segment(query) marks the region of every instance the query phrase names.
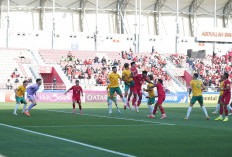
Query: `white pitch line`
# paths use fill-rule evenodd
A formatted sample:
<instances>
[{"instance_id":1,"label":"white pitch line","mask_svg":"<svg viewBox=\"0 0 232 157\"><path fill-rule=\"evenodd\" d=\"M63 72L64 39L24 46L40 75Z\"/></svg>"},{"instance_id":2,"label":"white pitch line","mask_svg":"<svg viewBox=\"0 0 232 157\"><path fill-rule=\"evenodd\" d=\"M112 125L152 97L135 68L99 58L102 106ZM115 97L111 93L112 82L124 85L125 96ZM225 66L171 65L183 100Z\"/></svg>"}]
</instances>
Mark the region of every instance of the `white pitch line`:
<instances>
[{"instance_id":1,"label":"white pitch line","mask_svg":"<svg viewBox=\"0 0 232 157\"><path fill-rule=\"evenodd\" d=\"M177 124L167 123L157 122L142 120L133 119L129 118L112 117L108 116L93 115L91 114L83 114L81 115L85 115L93 117L107 118L112 119L117 119L126 120L140 122L150 123L162 125L166 125L173 126ZM49 111L58 112L72 114L74 113L63 111L52 110L44 109L40 109L38 110Z\"/></svg>"},{"instance_id":2,"label":"white pitch line","mask_svg":"<svg viewBox=\"0 0 232 157\"><path fill-rule=\"evenodd\" d=\"M52 138L68 142L80 145L91 148L98 150L103 151L110 153L119 155L127 157L136 157L132 155L119 152L107 149L92 145L91 145L84 143L76 141L71 140L64 138L51 135L38 132L25 129L18 127L13 126L1 123L0 124L1 126L5 126L6 127L15 129L20 130L22 131L31 133L44 136L51 138Z\"/></svg>"},{"instance_id":3,"label":"white pitch line","mask_svg":"<svg viewBox=\"0 0 232 157\"><path fill-rule=\"evenodd\" d=\"M20 126L22 127L37 128L65 128L72 127L70 128L75 127L130 127L145 126L156 126L152 124L147 124L145 125L70 125L64 126L66 125L62 125L58 126L60 125L54 126Z\"/></svg>"}]
</instances>

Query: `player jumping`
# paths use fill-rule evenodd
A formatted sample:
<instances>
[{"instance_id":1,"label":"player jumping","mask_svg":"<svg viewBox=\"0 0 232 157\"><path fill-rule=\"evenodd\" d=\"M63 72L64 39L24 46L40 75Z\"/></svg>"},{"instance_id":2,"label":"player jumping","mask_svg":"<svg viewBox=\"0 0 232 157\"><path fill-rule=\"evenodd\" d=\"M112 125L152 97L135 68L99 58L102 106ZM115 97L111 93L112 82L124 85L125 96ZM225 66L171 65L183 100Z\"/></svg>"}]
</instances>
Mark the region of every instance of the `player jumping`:
<instances>
[{"instance_id":1,"label":"player jumping","mask_svg":"<svg viewBox=\"0 0 232 157\"><path fill-rule=\"evenodd\" d=\"M109 103L110 99L110 89L111 88L107 87L108 96L107 101L108 104L109 114L112 114L112 105L111 107ZM120 109L119 111L119 107L117 103L117 99L115 94L114 92L113 98L113 102L114 102L119 114L121 114Z\"/></svg>"},{"instance_id":2,"label":"player jumping","mask_svg":"<svg viewBox=\"0 0 232 157\"><path fill-rule=\"evenodd\" d=\"M192 108L196 101L198 101L205 115L207 120L209 120L209 117L206 109L203 104L202 88L203 90L204 88L202 81L198 80L197 77L198 79L198 75L196 72L193 76L193 80L190 83L191 86L189 90L189 98L192 90L193 90L193 97L191 98L190 105L187 111L187 115L185 119L185 120L189 120L189 117L192 110Z\"/></svg>"},{"instance_id":3,"label":"player jumping","mask_svg":"<svg viewBox=\"0 0 232 157\"><path fill-rule=\"evenodd\" d=\"M228 118L228 107L231 97L231 92L230 81L228 79L229 75L230 74L226 73L223 75L224 85L223 83L223 88L220 89L220 91L223 91L223 94L220 101L220 116L214 120L221 120L226 121L230 120ZM225 116L226 116L224 120L223 119L222 115L223 113L223 107L225 111Z\"/></svg>"},{"instance_id":4,"label":"player jumping","mask_svg":"<svg viewBox=\"0 0 232 157\"><path fill-rule=\"evenodd\" d=\"M137 74L137 75L133 77L133 79L135 83L134 88L133 86L133 90L134 96L132 102L132 110L134 110L134 105L136 108L136 112L139 112L139 107L141 103L142 97L142 86L145 80L148 84L149 83L154 85L154 83L151 83L153 82L147 80L147 71L143 71L142 74ZM139 99L137 103L137 104L136 106L137 97L139 97Z\"/></svg>"},{"instance_id":5,"label":"player jumping","mask_svg":"<svg viewBox=\"0 0 232 157\"><path fill-rule=\"evenodd\" d=\"M14 110L13 115L17 115L17 110L21 102L22 103L24 104L23 108L22 113L24 113L27 105L27 100L26 102L25 96L26 86L28 85L28 81L26 79L24 82L23 80L23 85L20 85L16 90L15 88L15 93L16 105Z\"/></svg>"},{"instance_id":6,"label":"player jumping","mask_svg":"<svg viewBox=\"0 0 232 157\"><path fill-rule=\"evenodd\" d=\"M166 95L165 93L165 89L163 85L163 81L162 79L158 79L158 83L153 86L152 86L148 89L151 89L155 87L157 88L158 96L158 100L155 105L154 108L153 112L150 116L149 114L148 117L153 118L154 118L157 111L158 106L162 114L162 117L159 119L163 119L167 117L162 106L162 105L165 100Z\"/></svg>"},{"instance_id":7,"label":"player jumping","mask_svg":"<svg viewBox=\"0 0 232 157\"><path fill-rule=\"evenodd\" d=\"M64 93L65 95L71 90L73 90L72 103L73 101L73 114L77 113L76 112L75 105L76 102L79 106L79 110L80 114L82 114L82 110L81 101L80 95L84 96L83 95L83 90L81 86L79 86L79 80L76 80L75 83L76 85L73 86Z\"/></svg>"},{"instance_id":8,"label":"player jumping","mask_svg":"<svg viewBox=\"0 0 232 157\"><path fill-rule=\"evenodd\" d=\"M151 106L155 103L155 99L156 95L155 97L154 86L152 89L153 84L149 83L148 82L147 89L144 88L143 90L147 92L148 92L149 96L147 106L148 104L149 111L150 109L151 115L153 112L153 106ZM147 78L148 81L152 81L153 80L153 76L151 75L150 74Z\"/></svg>"},{"instance_id":9,"label":"player jumping","mask_svg":"<svg viewBox=\"0 0 232 157\"><path fill-rule=\"evenodd\" d=\"M38 100L37 93L37 92L39 88L42 83L42 80L40 79L36 79L36 84L32 85L31 86L27 88L27 97L32 103L25 111L24 113L28 116L30 116L30 112L29 114L30 109L37 105L36 100L37 98Z\"/></svg>"},{"instance_id":10,"label":"player jumping","mask_svg":"<svg viewBox=\"0 0 232 157\"><path fill-rule=\"evenodd\" d=\"M117 95L118 93L124 103L124 107L126 104L126 98L123 97L121 90L119 86L118 78L119 79L121 80L122 79L120 75L118 74L117 73L117 69L118 68L114 67L112 69L113 72L108 75L108 78L109 82L110 82L108 87L110 88L110 94L109 107L109 111L112 107L113 96L116 91Z\"/></svg>"},{"instance_id":11,"label":"player jumping","mask_svg":"<svg viewBox=\"0 0 232 157\"><path fill-rule=\"evenodd\" d=\"M130 89L130 93L132 94L132 89L134 85L134 82L132 77L130 77L131 73L130 69L129 68L129 64L127 63L124 64L124 69L122 75L122 80L124 81L125 85L125 92L124 97L127 98L129 89ZM130 107L129 101L130 99L128 96L128 101L126 106L124 106L124 109L127 109L125 108L129 109Z\"/></svg>"},{"instance_id":12,"label":"player jumping","mask_svg":"<svg viewBox=\"0 0 232 157\"><path fill-rule=\"evenodd\" d=\"M137 75L138 74L138 70L136 68L136 63L135 62L131 62L131 69L130 67L131 75L130 76L133 80L133 77ZM128 106L130 106L129 102L130 102L131 97L133 93L133 87L130 87L130 92L128 96L127 103ZM132 102L132 110L136 109L135 108L135 105L134 107Z\"/></svg>"}]
</instances>

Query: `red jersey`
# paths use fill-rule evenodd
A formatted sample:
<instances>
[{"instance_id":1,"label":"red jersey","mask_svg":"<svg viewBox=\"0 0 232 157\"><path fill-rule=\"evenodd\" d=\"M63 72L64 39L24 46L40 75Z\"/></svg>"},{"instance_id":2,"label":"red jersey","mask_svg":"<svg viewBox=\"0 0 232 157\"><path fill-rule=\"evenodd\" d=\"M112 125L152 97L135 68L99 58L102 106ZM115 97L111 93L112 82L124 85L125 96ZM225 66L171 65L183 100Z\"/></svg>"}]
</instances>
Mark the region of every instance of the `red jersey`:
<instances>
[{"instance_id":1,"label":"red jersey","mask_svg":"<svg viewBox=\"0 0 232 157\"><path fill-rule=\"evenodd\" d=\"M230 81L228 79L224 81L223 89L224 87L224 89L228 87L229 85L229 89L225 91L223 91L223 95L231 94L231 92Z\"/></svg>"},{"instance_id":2,"label":"red jersey","mask_svg":"<svg viewBox=\"0 0 232 157\"><path fill-rule=\"evenodd\" d=\"M137 75L138 74L138 70L135 68L131 67L131 69L130 70L133 75L133 77Z\"/></svg>"},{"instance_id":3,"label":"red jersey","mask_svg":"<svg viewBox=\"0 0 232 157\"><path fill-rule=\"evenodd\" d=\"M80 98L81 91L82 92L83 92L82 88L83 87L79 86L78 87L74 85L74 86L71 87L70 90L73 90L73 98Z\"/></svg>"},{"instance_id":4,"label":"red jersey","mask_svg":"<svg viewBox=\"0 0 232 157\"><path fill-rule=\"evenodd\" d=\"M146 82L147 80L146 76L145 78L141 76L143 75L142 74L138 74L134 77L133 78L133 79L135 83L134 87L137 87L141 88L141 87L145 80Z\"/></svg>"},{"instance_id":5,"label":"red jersey","mask_svg":"<svg viewBox=\"0 0 232 157\"><path fill-rule=\"evenodd\" d=\"M165 89L163 85L164 84L158 83L156 84L158 95L159 96L165 96Z\"/></svg>"}]
</instances>

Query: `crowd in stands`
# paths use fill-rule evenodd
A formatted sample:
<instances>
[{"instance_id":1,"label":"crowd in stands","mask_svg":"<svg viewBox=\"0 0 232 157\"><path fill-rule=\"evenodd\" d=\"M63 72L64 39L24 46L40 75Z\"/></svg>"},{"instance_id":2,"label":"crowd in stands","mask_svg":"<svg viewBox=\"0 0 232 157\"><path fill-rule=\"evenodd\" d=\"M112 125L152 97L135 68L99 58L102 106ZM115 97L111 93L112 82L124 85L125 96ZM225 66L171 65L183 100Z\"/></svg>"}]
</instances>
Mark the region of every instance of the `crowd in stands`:
<instances>
[{"instance_id":1,"label":"crowd in stands","mask_svg":"<svg viewBox=\"0 0 232 157\"><path fill-rule=\"evenodd\" d=\"M232 65L232 53L228 53L225 55L221 56L217 56L211 57L213 56L207 56L207 57L203 59L192 58L186 57L188 56L174 54L170 56L170 58L177 67L183 67L183 64L187 63L189 68L191 69L193 73L198 73L203 81L204 85L210 87L218 87L220 84L220 79L224 72L225 73L226 72L230 74L230 79L232 79L232 73L231 75Z\"/></svg>"},{"instance_id":2,"label":"crowd in stands","mask_svg":"<svg viewBox=\"0 0 232 157\"><path fill-rule=\"evenodd\" d=\"M111 73L112 66L114 66L118 67L118 70L120 74L123 70L123 65L126 61L127 62L129 63L133 61L136 62L137 67L139 71L140 72L144 70L148 71L155 76L156 79L160 78L164 80L169 80L172 78L165 73L162 69L167 64L166 60L161 57L158 53L145 54L138 56L134 55L133 53L131 49L130 48L129 52L123 51L118 55L122 55L120 60L112 59L108 59L105 57L99 58L98 56L87 58L89 59L82 60L77 58L77 59L70 53L64 58L63 56L60 60L61 64L62 62L64 72L68 76L70 80L75 79L94 79L97 85L106 85L107 81L107 77L109 73Z\"/></svg>"},{"instance_id":3,"label":"crowd in stands","mask_svg":"<svg viewBox=\"0 0 232 157\"><path fill-rule=\"evenodd\" d=\"M21 75L18 70L19 69L15 68L10 77L6 82L5 87L5 89L10 90L11 90L17 86L25 80L28 80L30 85L31 82L32 84L32 78L29 78L21 76Z\"/></svg>"}]
</instances>

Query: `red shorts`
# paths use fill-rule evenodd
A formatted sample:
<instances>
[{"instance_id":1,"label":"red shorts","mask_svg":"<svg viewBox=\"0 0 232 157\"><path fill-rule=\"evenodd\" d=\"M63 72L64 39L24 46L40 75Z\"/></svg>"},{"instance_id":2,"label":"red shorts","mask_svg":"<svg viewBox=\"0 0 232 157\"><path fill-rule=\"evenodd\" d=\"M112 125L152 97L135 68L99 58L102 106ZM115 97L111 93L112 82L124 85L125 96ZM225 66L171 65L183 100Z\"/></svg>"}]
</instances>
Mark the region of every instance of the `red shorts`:
<instances>
[{"instance_id":1,"label":"red shorts","mask_svg":"<svg viewBox=\"0 0 232 157\"><path fill-rule=\"evenodd\" d=\"M158 99L157 104L161 104L160 105L165 101L165 96L158 96Z\"/></svg>"},{"instance_id":2,"label":"red shorts","mask_svg":"<svg viewBox=\"0 0 232 157\"><path fill-rule=\"evenodd\" d=\"M142 95L142 91L141 87L133 87L133 90L134 94L141 95Z\"/></svg>"},{"instance_id":3,"label":"red shorts","mask_svg":"<svg viewBox=\"0 0 232 157\"><path fill-rule=\"evenodd\" d=\"M230 103L231 95L231 94L225 94L227 95L223 95L221 98L220 102L221 102L225 104L229 104Z\"/></svg>"},{"instance_id":4,"label":"red shorts","mask_svg":"<svg viewBox=\"0 0 232 157\"><path fill-rule=\"evenodd\" d=\"M78 103L81 103L81 99L77 97L72 97L72 100Z\"/></svg>"}]
</instances>

